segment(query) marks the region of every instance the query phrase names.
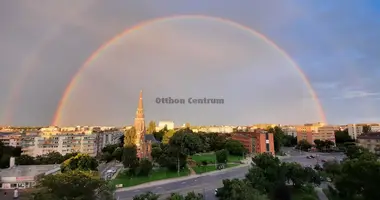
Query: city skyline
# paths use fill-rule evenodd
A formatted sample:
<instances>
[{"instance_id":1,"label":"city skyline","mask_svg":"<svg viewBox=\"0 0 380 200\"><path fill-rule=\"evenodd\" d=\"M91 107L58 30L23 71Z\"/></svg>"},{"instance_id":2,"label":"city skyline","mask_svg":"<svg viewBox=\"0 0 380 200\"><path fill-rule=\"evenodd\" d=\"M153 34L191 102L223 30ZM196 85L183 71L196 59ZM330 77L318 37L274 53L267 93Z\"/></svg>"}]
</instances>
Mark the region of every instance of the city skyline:
<instances>
[{"instance_id":1,"label":"city skyline","mask_svg":"<svg viewBox=\"0 0 380 200\"><path fill-rule=\"evenodd\" d=\"M59 2L52 2L44 4L11 2L1 2L0 10L7 17L0 20L1 32L0 71L0 91L4 96L0 100L0 125L52 125L65 92L70 89L60 114L59 125L122 125L134 119L137 92L143 88L147 121L164 119L193 124L253 124L258 123L299 124L322 121L321 106L329 124L342 124L380 121L380 94L379 81L380 49L375 44L380 43L380 4L373 1L286 1L244 1L237 3L226 1L211 1L207 3L195 0L191 3L167 0L160 2L134 2L116 1L112 4L99 1L82 1L69 6ZM189 98L221 98L225 101L223 105L157 105L154 100L158 97ZM133 27L138 29L121 37L94 58L78 77L73 87L67 87L79 69L103 45L119 34ZM136 26L141 23L177 15L172 19ZM275 44L275 47L260 37L259 33ZM177 19L185 15L193 16L186 19ZM283 55L276 46L285 51ZM307 78L306 82L302 76L303 72Z\"/></svg>"}]
</instances>

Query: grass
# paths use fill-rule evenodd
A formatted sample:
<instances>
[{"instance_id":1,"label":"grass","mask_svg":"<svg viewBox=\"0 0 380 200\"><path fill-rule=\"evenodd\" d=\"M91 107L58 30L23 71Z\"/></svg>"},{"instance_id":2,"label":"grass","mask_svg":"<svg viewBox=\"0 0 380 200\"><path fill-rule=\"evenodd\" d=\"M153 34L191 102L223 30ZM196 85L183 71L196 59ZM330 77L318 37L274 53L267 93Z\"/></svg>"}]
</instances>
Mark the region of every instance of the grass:
<instances>
[{"instance_id":1,"label":"grass","mask_svg":"<svg viewBox=\"0 0 380 200\"><path fill-rule=\"evenodd\" d=\"M193 167L193 170L198 174L206 173L209 172L216 171L217 169L215 165L209 165L205 166L197 166ZM227 168L238 166L240 164L227 164Z\"/></svg>"},{"instance_id":2,"label":"grass","mask_svg":"<svg viewBox=\"0 0 380 200\"><path fill-rule=\"evenodd\" d=\"M215 163L216 159L216 156L214 152L210 153L207 153L199 154L191 156L192 160L196 161L194 162L198 162L207 161L209 163ZM228 162L238 162L243 159L243 156L228 155Z\"/></svg>"},{"instance_id":3,"label":"grass","mask_svg":"<svg viewBox=\"0 0 380 200\"><path fill-rule=\"evenodd\" d=\"M131 177L127 175L123 172L119 173L119 175L111 182L115 185L119 184L123 184L123 187L128 187L137 185L153 181L175 178L189 175L190 171L187 169L180 171L180 176L178 176L177 172L169 171L168 170L164 168L159 168L161 169L154 170L150 176L148 177Z\"/></svg>"}]
</instances>

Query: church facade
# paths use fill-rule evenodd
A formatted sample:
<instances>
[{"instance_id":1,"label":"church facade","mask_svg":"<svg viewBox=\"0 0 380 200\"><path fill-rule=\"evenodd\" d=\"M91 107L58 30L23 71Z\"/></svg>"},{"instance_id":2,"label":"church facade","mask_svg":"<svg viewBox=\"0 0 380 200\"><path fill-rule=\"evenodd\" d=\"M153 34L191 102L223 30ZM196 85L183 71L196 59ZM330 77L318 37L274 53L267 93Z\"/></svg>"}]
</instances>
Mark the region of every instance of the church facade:
<instances>
[{"instance_id":1,"label":"church facade","mask_svg":"<svg viewBox=\"0 0 380 200\"><path fill-rule=\"evenodd\" d=\"M139 159L143 159L143 158L147 159L151 159L151 155L152 143L153 143L157 142L152 134L146 134L145 119L143 104L143 95L142 91L140 91L139 102L138 100L138 105L134 122L134 127L136 131L136 137L135 144L137 148L137 156Z\"/></svg>"}]
</instances>

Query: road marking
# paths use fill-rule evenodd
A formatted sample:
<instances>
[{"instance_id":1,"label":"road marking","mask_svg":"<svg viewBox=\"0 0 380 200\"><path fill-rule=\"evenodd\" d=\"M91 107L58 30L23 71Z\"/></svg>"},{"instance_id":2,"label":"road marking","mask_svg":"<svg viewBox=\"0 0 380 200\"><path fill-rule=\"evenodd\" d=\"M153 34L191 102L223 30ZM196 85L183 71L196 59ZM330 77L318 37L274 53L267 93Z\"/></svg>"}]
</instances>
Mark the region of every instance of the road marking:
<instances>
[{"instance_id":1,"label":"road marking","mask_svg":"<svg viewBox=\"0 0 380 200\"><path fill-rule=\"evenodd\" d=\"M197 180L198 179L193 180L196 182Z\"/></svg>"},{"instance_id":2,"label":"road marking","mask_svg":"<svg viewBox=\"0 0 380 200\"><path fill-rule=\"evenodd\" d=\"M180 184L185 184L187 182L183 182Z\"/></svg>"}]
</instances>

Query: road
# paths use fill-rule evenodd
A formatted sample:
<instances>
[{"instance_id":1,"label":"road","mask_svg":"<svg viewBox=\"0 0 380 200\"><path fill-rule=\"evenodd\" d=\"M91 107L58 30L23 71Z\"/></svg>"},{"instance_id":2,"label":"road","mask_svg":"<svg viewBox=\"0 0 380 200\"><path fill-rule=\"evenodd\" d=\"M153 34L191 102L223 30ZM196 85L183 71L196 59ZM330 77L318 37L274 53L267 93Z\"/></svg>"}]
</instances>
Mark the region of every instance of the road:
<instances>
[{"instance_id":1,"label":"road","mask_svg":"<svg viewBox=\"0 0 380 200\"><path fill-rule=\"evenodd\" d=\"M128 191L121 191L116 193L116 198L120 198L117 200L130 200L136 195L144 193L150 191L157 194L161 194L163 198L164 197L168 197L171 193L176 193L185 194L192 191L203 194L206 200L216 200L214 193L216 188L222 187L222 180L224 179L243 178L248 171L249 166L245 166L239 168L231 169L227 169L216 174L212 174L188 179L187 180L177 181L160 185L137 189L132 189ZM325 159L323 160L339 159L343 158L343 155L334 153L333 154L325 153L309 153L303 152L301 155L298 151L290 153L292 156L282 158L281 160L285 162L297 162L304 166L314 165L318 163L318 159L307 159L306 156L309 155L318 155L319 160ZM326 187L326 184L321 185L322 188Z\"/></svg>"},{"instance_id":2,"label":"road","mask_svg":"<svg viewBox=\"0 0 380 200\"><path fill-rule=\"evenodd\" d=\"M248 166L243 166L245 167L241 167L224 171L217 174L213 174L197 177L186 180L169 183L151 187L144 188L127 191L117 192L115 197L120 199L117 200L129 200L133 198L133 196L144 193L150 191L154 193L160 194L164 197L168 196L172 193L176 193L185 194L192 191L204 194L206 200L212 200L216 199L214 195L215 189L222 186L222 179L243 178L248 170Z\"/></svg>"}]
</instances>

